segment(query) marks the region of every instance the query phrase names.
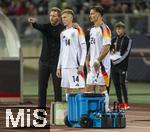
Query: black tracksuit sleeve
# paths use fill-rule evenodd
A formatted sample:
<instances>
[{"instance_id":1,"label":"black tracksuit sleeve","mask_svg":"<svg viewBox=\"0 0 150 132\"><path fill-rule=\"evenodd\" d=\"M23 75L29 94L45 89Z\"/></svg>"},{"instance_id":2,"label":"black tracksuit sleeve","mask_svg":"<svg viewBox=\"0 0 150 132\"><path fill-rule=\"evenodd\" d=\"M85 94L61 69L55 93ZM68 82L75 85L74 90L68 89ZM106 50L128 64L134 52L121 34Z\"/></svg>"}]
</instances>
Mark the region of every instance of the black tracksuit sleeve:
<instances>
[{"instance_id":1,"label":"black tracksuit sleeve","mask_svg":"<svg viewBox=\"0 0 150 132\"><path fill-rule=\"evenodd\" d=\"M115 65L120 64L122 62L128 57L131 50L131 47L132 41L133 40L129 39L127 44L125 48L125 51L121 58L113 62Z\"/></svg>"},{"instance_id":2,"label":"black tracksuit sleeve","mask_svg":"<svg viewBox=\"0 0 150 132\"><path fill-rule=\"evenodd\" d=\"M46 24L44 24L32 23L33 28L34 28L38 30L43 33L43 34L47 32L48 29L47 28Z\"/></svg>"}]
</instances>

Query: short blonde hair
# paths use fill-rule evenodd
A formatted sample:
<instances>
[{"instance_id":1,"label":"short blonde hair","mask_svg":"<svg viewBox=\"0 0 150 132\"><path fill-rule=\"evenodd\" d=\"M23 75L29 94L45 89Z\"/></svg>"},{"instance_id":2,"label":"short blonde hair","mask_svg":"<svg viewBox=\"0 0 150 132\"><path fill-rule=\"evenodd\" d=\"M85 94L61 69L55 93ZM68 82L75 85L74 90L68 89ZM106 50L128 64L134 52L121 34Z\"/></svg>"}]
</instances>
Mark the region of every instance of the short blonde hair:
<instances>
[{"instance_id":1,"label":"short blonde hair","mask_svg":"<svg viewBox=\"0 0 150 132\"><path fill-rule=\"evenodd\" d=\"M74 18L75 15L73 10L69 9L64 9L61 13L62 16L64 13L71 14Z\"/></svg>"}]
</instances>

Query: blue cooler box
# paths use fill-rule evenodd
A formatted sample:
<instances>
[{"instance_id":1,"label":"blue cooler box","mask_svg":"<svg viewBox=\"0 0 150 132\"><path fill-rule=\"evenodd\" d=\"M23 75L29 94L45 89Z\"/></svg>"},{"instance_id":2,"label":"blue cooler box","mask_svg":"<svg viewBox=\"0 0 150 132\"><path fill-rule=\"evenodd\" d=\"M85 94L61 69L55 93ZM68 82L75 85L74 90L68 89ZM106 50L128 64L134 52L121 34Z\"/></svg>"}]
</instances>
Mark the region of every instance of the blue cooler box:
<instances>
[{"instance_id":1,"label":"blue cooler box","mask_svg":"<svg viewBox=\"0 0 150 132\"><path fill-rule=\"evenodd\" d=\"M125 128L126 126L126 122L125 113L118 108L115 108L116 103L114 103L114 110L109 112L106 112L105 110L105 106L104 99L105 101L105 96L101 94L83 94L79 93L81 94L69 94L68 98L67 109L67 115L65 118L65 125L70 126L68 127L72 127L91 128Z\"/></svg>"},{"instance_id":2,"label":"blue cooler box","mask_svg":"<svg viewBox=\"0 0 150 132\"><path fill-rule=\"evenodd\" d=\"M65 120L65 124L68 126L77 127L99 127L99 126L101 122L95 120L100 120L97 115L104 112L105 110L105 103L104 105L105 96L101 94L81 93L77 94L69 94L68 99L68 115ZM98 118L94 120L93 120L94 118Z\"/></svg>"}]
</instances>

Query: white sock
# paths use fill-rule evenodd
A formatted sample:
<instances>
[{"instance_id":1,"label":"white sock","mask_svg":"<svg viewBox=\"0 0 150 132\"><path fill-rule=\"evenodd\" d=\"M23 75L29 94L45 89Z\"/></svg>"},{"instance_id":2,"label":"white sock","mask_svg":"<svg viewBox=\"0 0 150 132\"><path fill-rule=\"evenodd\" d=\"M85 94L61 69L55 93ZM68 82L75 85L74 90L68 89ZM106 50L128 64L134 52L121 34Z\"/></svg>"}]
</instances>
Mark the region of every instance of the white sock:
<instances>
[{"instance_id":1,"label":"white sock","mask_svg":"<svg viewBox=\"0 0 150 132\"><path fill-rule=\"evenodd\" d=\"M107 90L105 91L103 91L102 94L105 94L105 111L108 112L109 110L109 96Z\"/></svg>"},{"instance_id":2,"label":"white sock","mask_svg":"<svg viewBox=\"0 0 150 132\"><path fill-rule=\"evenodd\" d=\"M66 102L68 102L68 93L66 93Z\"/></svg>"}]
</instances>

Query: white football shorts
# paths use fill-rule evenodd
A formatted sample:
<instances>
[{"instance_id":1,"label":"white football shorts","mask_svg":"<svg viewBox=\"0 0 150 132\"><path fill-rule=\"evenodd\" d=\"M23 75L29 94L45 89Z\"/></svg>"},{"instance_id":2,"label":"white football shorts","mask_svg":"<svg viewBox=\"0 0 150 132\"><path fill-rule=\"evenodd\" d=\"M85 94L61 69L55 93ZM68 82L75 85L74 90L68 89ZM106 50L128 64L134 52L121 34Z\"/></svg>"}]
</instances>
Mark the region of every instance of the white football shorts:
<instances>
[{"instance_id":1,"label":"white football shorts","mask_svg":"<svg viewBox=\"0 0 150 132\"><path fill-rule=\"evenodd\" d=\"M100 69L96 72L93 66L91 69L90 67L90 71L87 75L86 84L89 85L106 85L102 74L101 71L101 69ZM109 79L110 77L110 69L105 69L105 71L107 72Z\"/></svg>"},{"instance_id":2,"label":"white football shorts","mask_svg":"<svg viewBox=\"0 0 150 132\"><path fill-rule=\"evenodd\" d=\"M69 69L61 69L61 77L62 75L61 82L61 87L66 88L85 88L85 77L84 73L80 74L77 73L78 69L77 71L77 68L71 68Z\"/></svg>"}]
</instances>

